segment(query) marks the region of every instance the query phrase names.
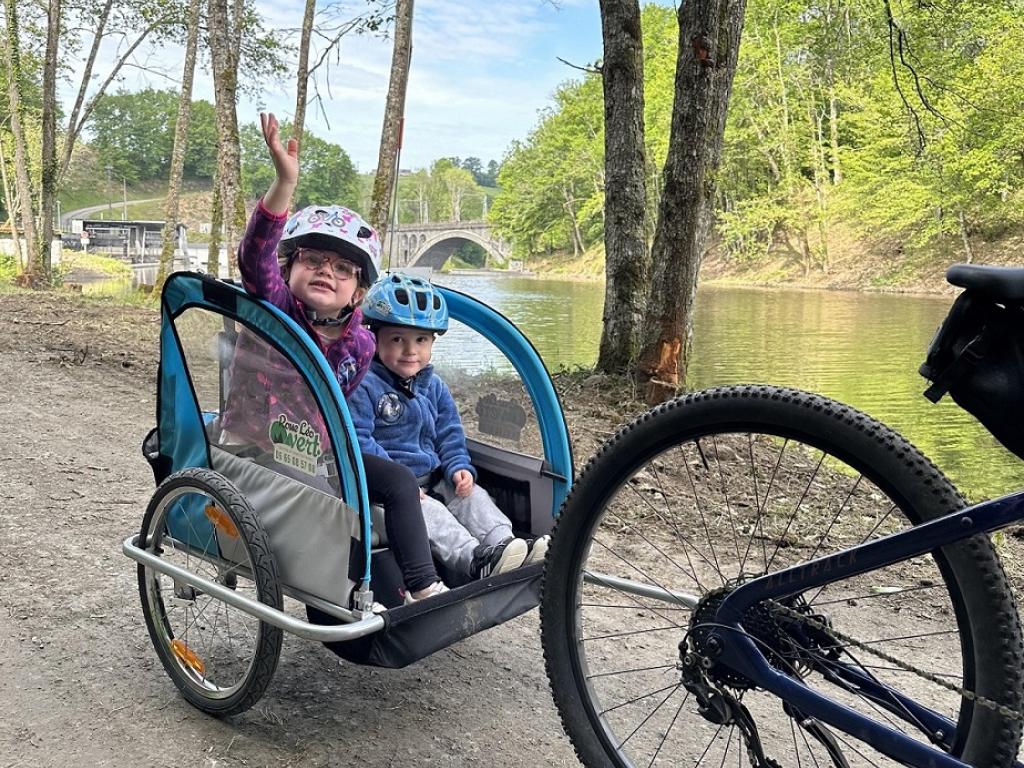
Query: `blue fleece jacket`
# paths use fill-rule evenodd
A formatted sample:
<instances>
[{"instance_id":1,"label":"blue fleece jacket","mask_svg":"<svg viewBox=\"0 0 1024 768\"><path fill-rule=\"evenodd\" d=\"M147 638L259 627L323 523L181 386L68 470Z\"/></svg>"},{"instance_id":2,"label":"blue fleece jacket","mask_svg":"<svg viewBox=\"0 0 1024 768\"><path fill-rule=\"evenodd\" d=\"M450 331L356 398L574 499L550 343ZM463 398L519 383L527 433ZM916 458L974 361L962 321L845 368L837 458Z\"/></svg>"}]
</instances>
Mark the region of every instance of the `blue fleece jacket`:
<instances>
[{"instance_id":1,"label":"blue fleece jacket","mask_svg":"<svg viewBox=\"0 0 1024 768\"><path fill-rule=\"evenodd\" d=\"M405 465L418 476L426 475L439 466L443 469L445 478L450 482L455 471L468 470L476 479L476 471L472 466L458 409L446 384L433 371L433 365L428 365L406 383L388 369L379 359L375 359L359 386L347 399L361 450Z\"/></svg>"}]
</instances>

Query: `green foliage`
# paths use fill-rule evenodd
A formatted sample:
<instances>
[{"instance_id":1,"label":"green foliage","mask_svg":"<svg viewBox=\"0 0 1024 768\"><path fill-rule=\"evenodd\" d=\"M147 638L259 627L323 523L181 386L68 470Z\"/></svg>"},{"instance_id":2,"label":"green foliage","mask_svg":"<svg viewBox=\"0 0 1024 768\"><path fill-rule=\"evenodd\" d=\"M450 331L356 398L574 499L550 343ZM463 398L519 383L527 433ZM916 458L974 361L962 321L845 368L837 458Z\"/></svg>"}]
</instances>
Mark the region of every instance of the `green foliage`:
<instances>
[{"instance_id":1,"label":"green foliage","mask_svg":"<svg viewBox=\"0 0 1024 768\"><path fill-rule=\"evenodd\" d=\"M420 169L412 173L404 173L398 178L397 210L400 223L416 223L449 221L454 219L454 204L459 206L459 220L465 221L484 219L484 205L490 205L497 193L497 189L481 187L475 179L473 172L465 167L466 162L473 166L474 157L462 161L458 158L440 158L432 163L430 169Z\"/></svg>"},{"instance_id":2,"label":"green foliage","mask_svg":"<svg viewBox=\"0 0 1024 768\"><path fill-rule=\"evenodd\" d=\"M104 97L97 104L90 121L93 138L92 147L97 157L97 165L102 169L110 166L112 179L135 181L166 178L169 172L178 108L179 95L173 91L148 89L136 92L121 91ZM184 171L186 177L212 179L216 164L217 142L214 106L205 100L192 103Z\"/></svg>"},{"instance_id":3,"label":"green foliage","mask_svg":"<svg viewBox=\"0 0 1024 768\"><path fill-rule=\"evenodd\" d=\"M599 74L588 74L581 79L562 84L553 96L554 106L542 112L538 124L524 141L513 143L502 164L498 179L501 192L491 209L490 221L511 243L519 256L562 250L582 251L603 238L604 160L603 89ZM672 99L677 30L673 9L651 4L642 10L645 66L645 125L651 189L655 189L667 148ZM577 241L577 229L582 242Z\"/></svg>"},{"instance_id":4,"label":"green foliage","mask_svg":"<svg viewBox=\"0 0 1024 768\"><path fill-rule=\"evenodd\" d=\"M5 253L0 253L0 286L11 285L21 271L13 254Z\"/></svg>"},{"instance_id":5,"label":"green foliage","mask_svg":"<svg viewBox=\"0 0 1024 768\"><path fill-rule=\"evenodd\" d=\"M456 157L444 159L450 162L453 166L461 168L471 173L475 184L484 187L492 187L496 185L499 168L498 161L490 160L485 168L480 158L471 156L463 159Z\"/></svg>"},{"instance_id":6,"label":"green foliage","mask_svg":"<svg viewBox=\"0 0 1024 768\"><path fill-rule=\"evenodd\" d=\"M960 248L962 235L987 237L1024 227L1024 97L1018 85L1024 77L1024 20L1018 3L1007 0L965 0L959 3L892 3L894 52L885 7L874 0L767 0L748 4L739 61L730 103L721 166L717 180L718 232L729 256L746 261L764 259L774 249L792 250L808 268L827 267L830 225L840 221L867 236L892 235L912 246L944 243L946 251ZM586 247L603 237L603 103L599 75L589 75L561 86L529 136L511 146L499 174L501 192L490 212L493 225L524 255L572 250L577 226ZM643 9L645 116L649 210L656 211L670 128L679 29L672 8L651 4Z\"/></svg>"},{"instance_id":7,"label":"green foliage","mask_svg":"<svg viewBox=\"0 0 1024 768\"><path fill-rule=\"evenodd\" d=\"M300 176L293 203L297 208L312 204L337 204L357 208L360 198L360 181L350 158L341 147L321 139L305 128L300 148ZM275 173L259 128L253 123L241 127L240 134L243 191L247 199L256 199L264 194L274 179ZM281 134L288 137L291 130L291 124L281 124Z\"/></svg>"},{"instance_id":8,"label":"green foliage","mask_svg":"<svg viewBox=\"0 0 1024 768\"><path fill-rule=\"evenodd\" d=\"M130 266L120 259L100 254L81 251L64 250L61 265L65 274L74 269L78 269L100 274L112 278L132 279L132 270Z\"/></svg>"}]
</instances>

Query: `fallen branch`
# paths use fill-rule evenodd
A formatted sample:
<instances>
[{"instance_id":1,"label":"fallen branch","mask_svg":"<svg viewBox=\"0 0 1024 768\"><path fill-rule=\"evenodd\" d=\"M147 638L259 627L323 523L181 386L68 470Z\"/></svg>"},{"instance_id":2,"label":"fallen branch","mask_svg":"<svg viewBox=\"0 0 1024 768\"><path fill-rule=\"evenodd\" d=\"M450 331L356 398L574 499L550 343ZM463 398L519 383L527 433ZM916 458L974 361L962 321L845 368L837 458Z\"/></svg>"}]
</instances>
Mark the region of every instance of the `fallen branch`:
<instances>
[{"instance_id":1,"label":"fallen branch","mask_svg":"<svg viewBox=\"0 0 1024 768\"><path fill-rule=\"evenodd\" d=\"M60 321L49 321L27 320L23 320L11 317L10 322L17 324L45 325L50 326L61 326L69 322L71 318Z\"/></svg>"}]
</instances>

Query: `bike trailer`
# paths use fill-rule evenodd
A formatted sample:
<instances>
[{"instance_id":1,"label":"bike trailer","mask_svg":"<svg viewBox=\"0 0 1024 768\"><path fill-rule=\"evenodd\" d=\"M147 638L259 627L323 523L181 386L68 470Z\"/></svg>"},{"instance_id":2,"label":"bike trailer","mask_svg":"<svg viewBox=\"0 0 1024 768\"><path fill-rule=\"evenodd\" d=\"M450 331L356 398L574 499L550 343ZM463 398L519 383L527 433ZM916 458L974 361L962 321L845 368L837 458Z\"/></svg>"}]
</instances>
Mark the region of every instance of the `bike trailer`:
<instances>
[{"instance_id":1,"label":"bike trailer","mask_svg":"<svg viewBox=\"0 0 1024 768\"><path fill-rule=\"evenodd\" d=\"M360 454L348 410L335 376L317 345L290 317L235 285L193 272L170 275L163 291L156 426L142 446L158 484L139 534L124 541L124 553L139 562L140 593L151 637L165 667L191 703L217 715L241 711L259 699L276 665L281 630L326 643L332 651L356 663L398 668L537 606L541 565L530 566L454 588L445 594L405 607L398 566L383 534L382 511L369 506ZM453 326L433 360L459 405L478 478L511 520L517 535L539 536L549 532L574 472L562 408L542 362L526 338L503 316L467 295L443 287ZM218 639L249 623L238 636L252 646L252 653L211 649L203 631ZM308 622L286 609L285 597L306 609ZM216 670L229 668L231 680L216 679ZM272 378L277 383L270 399L265 388ZM375 602L389 609L373 613Z\"/></svg>"}]
</instances>

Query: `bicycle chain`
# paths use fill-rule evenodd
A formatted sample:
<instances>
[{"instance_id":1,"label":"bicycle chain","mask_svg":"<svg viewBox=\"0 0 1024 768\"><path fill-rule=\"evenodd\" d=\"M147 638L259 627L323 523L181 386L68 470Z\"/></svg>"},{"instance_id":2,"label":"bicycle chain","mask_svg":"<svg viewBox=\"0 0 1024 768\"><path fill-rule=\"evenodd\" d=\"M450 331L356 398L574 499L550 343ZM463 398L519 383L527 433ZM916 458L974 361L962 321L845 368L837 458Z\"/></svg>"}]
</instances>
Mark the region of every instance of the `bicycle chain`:
<instances>
[{"instance_id":1,"label":"bicycle chain","mask_svg":"<svg viewBox=\"0 0 1024 768\"><path fill-rule=\"evenodd\" d=\"M880 650L871 647L831 627L820 621L780 604L775 604L772 610L809 625L826 634L876 657L891 663L902 669L958 694L964 698L996 712L1007 719L1024 721L1024 712L1012 709L996 701L979 695L972 691L954 685L925 670L919 669Z\"/></svg>"}]
</instances>

